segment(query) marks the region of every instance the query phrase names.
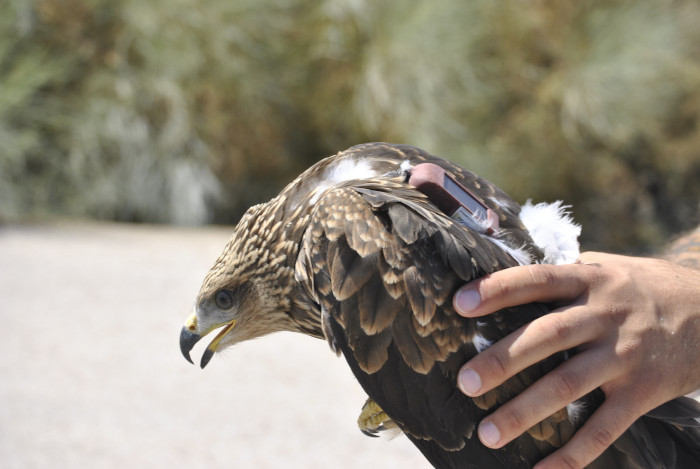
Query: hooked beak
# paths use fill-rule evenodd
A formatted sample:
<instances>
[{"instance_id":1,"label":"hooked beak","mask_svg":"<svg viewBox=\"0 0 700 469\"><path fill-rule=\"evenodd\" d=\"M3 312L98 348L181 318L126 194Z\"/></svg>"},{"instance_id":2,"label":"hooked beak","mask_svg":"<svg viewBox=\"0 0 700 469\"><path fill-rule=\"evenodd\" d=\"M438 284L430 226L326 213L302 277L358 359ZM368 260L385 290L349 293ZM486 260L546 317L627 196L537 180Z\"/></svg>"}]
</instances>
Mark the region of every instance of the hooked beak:
<instances>
[{"instance_id":1,"label":"hooked beak","mask_svg":"<svg viewBox=\"0 0 700 469\"><path fill-rule=\"evenodd\" d=\"M215 326L210 328L201 334L197 333L197 318L194 311L187 319L181 331L180 338L180 348L183 355L191 364L193 362L190 356L190 352L197 342L203 337L215 329L220 326ZM218 349L221 341L226 334L232 330L236 323L235 319L225 324L223 328L207 347L200 361L200 367L203 369L209 362L214 354Z\"/></svg>"}]
</instances>

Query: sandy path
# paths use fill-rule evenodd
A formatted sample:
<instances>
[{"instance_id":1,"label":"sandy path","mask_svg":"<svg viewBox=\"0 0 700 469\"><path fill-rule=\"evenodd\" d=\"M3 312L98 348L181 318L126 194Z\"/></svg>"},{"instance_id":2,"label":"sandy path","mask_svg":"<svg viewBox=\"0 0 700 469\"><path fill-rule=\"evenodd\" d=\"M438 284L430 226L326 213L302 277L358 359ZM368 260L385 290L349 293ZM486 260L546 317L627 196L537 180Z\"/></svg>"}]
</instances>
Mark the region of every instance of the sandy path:
<instances>
[{"instance_id":1,"label":"sandy path","mask_svg":"<svg viewBox=\"0 0 700 469\"><path fill-rule=\"evenodd\" d=\"M215 358L205 371L186 363L178 349L179 330L190 309L201 280L228 237L231 229L186 229L108 224L62 223L57 225L0 226L0 465L4 468L297 468L426 469L430 466L404 436L394 440L365 438L354 423L365 397L343 360L335 358L324 342L293 334L278 334L236 347ZM202 353L202 344L193 351L195 362Z\"/></svg>"}]
</instances>

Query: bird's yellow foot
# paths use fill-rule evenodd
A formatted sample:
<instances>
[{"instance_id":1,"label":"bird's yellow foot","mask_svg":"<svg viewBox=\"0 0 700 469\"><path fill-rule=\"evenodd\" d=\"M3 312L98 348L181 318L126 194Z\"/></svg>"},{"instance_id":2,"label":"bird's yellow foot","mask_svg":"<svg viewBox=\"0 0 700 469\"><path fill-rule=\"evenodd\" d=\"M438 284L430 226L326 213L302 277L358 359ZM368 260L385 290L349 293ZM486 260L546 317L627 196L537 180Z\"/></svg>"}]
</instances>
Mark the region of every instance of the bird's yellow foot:
<instances>
[{"instance_id":1,"label":"bird's yellow foot","mask_svg":"<svg viewBox=\"0 0 700 469\"><path fill-rule=\"evenodd\" d=\"M364 434L372 437L376 437L378 433L389 430L396 431L400 431L395 423L391 419L379 406L379 405L370 398L368 398L363 407L357 422L360 429Z\"/></svg>"}]
</instances>

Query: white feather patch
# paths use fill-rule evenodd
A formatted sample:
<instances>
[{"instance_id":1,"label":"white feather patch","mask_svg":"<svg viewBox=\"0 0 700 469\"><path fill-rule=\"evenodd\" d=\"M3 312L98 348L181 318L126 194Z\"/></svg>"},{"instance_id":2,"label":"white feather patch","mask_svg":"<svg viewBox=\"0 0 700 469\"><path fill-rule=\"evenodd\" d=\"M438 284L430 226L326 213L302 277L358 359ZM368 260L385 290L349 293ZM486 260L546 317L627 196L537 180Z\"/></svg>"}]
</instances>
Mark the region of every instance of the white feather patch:
<instances>
[{"instance_id":1,"label":"white feather patch","mask_svg":"<svg viewBox=\"0 0 700 469\"><path fill-rule=\"evenodd\" d=\"M478 333L475 333L472 338L472 342L476 349L478 353L479 353L491 346L494 342L487 339Z\"/></svg>"},{"instance_id":2,"label":"white feather patch","mask_svg":"<svg viewBox=\"0 0 700 469\"><path fill-rule=\"evenodd\" d=\"M315 192L310 201L312 204L316 203L322 194L339 183L351 180L371 178L378 175L377 171L373 170L370 163L366 160L357 161L352 159L346 159L327 169L315 189Z\"/></svg>"},{"instance_id":3,"label":"white feather patch","mask_svg":"<svg viewBox=\"0 0 700 469\"><path fill-rule=\"evenodd\" d=\"M528 230L534 242L544 253L543 263L550 264L563 264L572 263L579 257L579 248L578 237L581 232L581 227L573 221L568 210L569 206L563 206L561 201L550 203L540 203L534 206L529 200L525 205L521 207L520 219Z\"/></svg>"},{"instance_id":4,"label":"white feather patch","mask_svg":"<svg viewBox=\"0 0 700 469\"><path fill-rule=\"evenodd\" d=\"M496 245L517 261L519 265L528 265L532 264L532 259L529 252L522 248L515 248L508 245L505 241L493 236L485 235L481 235L486 239Z\"/></svg>"},{"instance_id":5,"label":"white feather patch","mask_svg":"<svg viewBox=\"0 0 700 469\"><path fill-rule=\"evenodd\" d=\"M576 422L581 415L582 412L586 410L586 406L585 402L581 401L574 401L566 406L568 416L571 421Z\"/></svg>"}]
</instances>

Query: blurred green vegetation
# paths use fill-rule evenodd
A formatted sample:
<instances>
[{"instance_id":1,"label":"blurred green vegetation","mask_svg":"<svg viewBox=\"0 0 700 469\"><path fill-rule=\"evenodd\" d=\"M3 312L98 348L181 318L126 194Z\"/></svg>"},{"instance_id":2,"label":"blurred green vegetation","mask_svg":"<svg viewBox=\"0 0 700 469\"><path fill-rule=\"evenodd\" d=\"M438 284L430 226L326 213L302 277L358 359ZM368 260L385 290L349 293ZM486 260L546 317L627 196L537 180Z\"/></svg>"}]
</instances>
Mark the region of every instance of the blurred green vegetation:
<instances>
[{"instance_id":1,"label":"blurred green vegetation","mask_svg":"<svg viewBox=\"0 0 700 469\"><path fill-rule=\"evenodd\" d=\"M584 247L629 252L652 251L672 235L699 223L700 153L700 4L695 0L522 1L486 0L439 2L374 0L0 0L0 221L49 216L85 216L106 219L190 224L235 222L248 205L267 199L314 161L358 143L381 140L411 144L456 161L490 179L520 201L562 199L573 206L576 219L584 225Z\"/></svg>"}]
</instances>

